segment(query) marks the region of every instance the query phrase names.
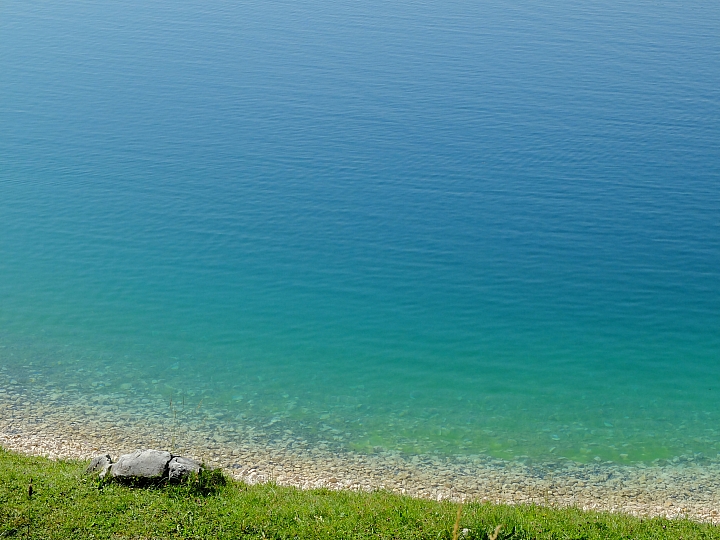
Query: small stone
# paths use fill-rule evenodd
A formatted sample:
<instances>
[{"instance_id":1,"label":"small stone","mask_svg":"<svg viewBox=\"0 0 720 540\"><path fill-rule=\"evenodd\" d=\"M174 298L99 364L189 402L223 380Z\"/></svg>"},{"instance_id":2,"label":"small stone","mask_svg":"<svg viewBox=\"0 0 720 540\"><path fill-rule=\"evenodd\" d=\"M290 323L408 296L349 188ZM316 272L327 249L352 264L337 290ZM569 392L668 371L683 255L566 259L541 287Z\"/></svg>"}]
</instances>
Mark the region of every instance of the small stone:
<instances>
[{"instance_id":1,"label":"small stone","mask_svg":"<svg viewBox=\"0 0 720 540\"><path fill-rule=\"evenodd\" d=\"M103 470L109 465L113 463L111 458L109 454L102 454L104 455L99 455L93 458L90 463L86 469L86 473L90 474L98 472Z\"/></svg>"},{"instance_id":2,"label":"small stone","mask_svg":"<svg viewBox=\"0 0 720 540\"><path fill-rule=\"evenodd\" d=\"M168 464L168 479L171 481L179 481L185 478L192 473L199 473L201 469L200 464L191 459L179 456L177 456L172 458Z\"/></svg>"},{"instance_id":3,"label":"small stone","mask_svg":"<svg viewBox=\"0 0 720 540\"><path fill-rule=\"evenodd\" d=\"M104 479L110 471L112 467L112 463L106 463L102 469L99 474L99 479Z\"/></svg>"}]
</instances>

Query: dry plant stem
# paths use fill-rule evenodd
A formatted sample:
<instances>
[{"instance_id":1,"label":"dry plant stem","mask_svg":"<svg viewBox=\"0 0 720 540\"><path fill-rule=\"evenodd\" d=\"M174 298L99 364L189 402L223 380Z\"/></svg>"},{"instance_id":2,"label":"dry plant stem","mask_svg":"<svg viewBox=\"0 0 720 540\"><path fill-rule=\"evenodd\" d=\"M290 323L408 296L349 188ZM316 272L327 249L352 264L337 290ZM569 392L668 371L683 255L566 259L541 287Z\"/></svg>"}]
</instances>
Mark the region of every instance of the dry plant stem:
<instances>
[{"instance_id":1,"label":"dry plant stem","mask_svg":"<svg viewBox=\"0 0 720 540\"><path fill-rule=\"evenodd\" d=\"M453 529L453 540L458 540L458 533L459 529L460 521L463 505L461 503L458 507L456 518Z\"/></svg>"},{"instance_id":2,"label":"dry plant stem","mask_svg":"<svg viewBox=\"0 0 720 540\"><path fill-rule=\"evenodd\" d=\"M498 525L495 529L493 533L489 535L489 540L497 540L498 535L501 529L502 529L502 525Z\"/></svg>"}]
</instances>

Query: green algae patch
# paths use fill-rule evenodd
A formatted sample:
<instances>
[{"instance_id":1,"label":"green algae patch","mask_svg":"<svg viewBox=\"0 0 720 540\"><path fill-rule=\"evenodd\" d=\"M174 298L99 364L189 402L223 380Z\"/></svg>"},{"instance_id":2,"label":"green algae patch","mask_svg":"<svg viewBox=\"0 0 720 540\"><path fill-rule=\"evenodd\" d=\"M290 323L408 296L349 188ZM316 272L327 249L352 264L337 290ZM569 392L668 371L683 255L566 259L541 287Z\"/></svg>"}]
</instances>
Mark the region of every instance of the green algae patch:
<instances>
[{"instance_id":1,"label":"green algae patch","mask_svg":"<svg viewBox=\"0 0 720 540\"><path fill-rule=\"evenodd\" d=\"M135 488L113 483L105 484L83 473L86 463L75 461L52 461L44 458L24 456L0 449L0 538L86 539L93 538L168 538L347 539L488 539L497 531L497 539L667 539L720 538L720 527L685 520L642 519L624 515L534 506L514 506L471 503L460 508L456 503L421 500L380 491L369 493L323 490L306 491L270 484L251 486L237 481L208 478L199 490L198 478L183 484L148 488Z\"/></svg>"}]
</instances>

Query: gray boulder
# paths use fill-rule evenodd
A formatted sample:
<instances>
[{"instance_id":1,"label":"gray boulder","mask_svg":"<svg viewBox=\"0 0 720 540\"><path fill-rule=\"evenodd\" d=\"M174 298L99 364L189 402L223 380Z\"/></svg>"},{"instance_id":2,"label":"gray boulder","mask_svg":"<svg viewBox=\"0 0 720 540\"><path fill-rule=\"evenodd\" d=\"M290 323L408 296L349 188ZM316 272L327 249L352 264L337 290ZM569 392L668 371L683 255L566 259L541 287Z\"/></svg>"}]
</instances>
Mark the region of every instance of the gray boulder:
<instances>
[{"instance_id":1,"label":"gray boulder","mask_svg":"<svg viewBox=\"0 0 720 540\"><path fill-rule=\"evenodd\" d=\"M109 465L113 463L111 458L109 454L105 454L103 455L99 455L93 458L85 471L90 474L103 471L107 469Z\"/></svg>"},{"instance_id":2,"label":"gray boulder","mask_svg":"<svg viewBox=\"0 0 720 540\"><path fill-rule=\"evenodd\" d=\"M179 456L177 456L172 458L168 464L168 479L171 481L178 481L182 480L192 473L199 473L201 469L200 464L191 459Z\"/></svg>"},{"instance_id":3,"label":"gray boulder","mask_svg":"<svg viewBox=\"0 0 720 540\"><path fill-rule=\"evenodd\" d=\"M172 457L170 453L165 451L151 450L137 450L130 454L126 454L119 457L118 461L111 466L110 473L114 478L121 479L160 479L167 476L168 464Z\"/></svg>"}]
</instances>

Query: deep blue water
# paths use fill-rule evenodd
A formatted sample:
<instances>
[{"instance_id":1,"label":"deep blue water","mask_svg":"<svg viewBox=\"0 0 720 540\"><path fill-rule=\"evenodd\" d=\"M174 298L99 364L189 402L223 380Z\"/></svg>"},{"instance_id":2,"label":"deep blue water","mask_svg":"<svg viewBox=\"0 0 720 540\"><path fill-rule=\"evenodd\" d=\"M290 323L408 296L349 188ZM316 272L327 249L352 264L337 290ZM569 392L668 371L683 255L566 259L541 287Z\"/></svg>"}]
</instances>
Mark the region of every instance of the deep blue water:
<instances>
[{"instance_id":1,"label":"deep blue water","mask_svg":"<svg viewBox=\"0 0 720 540\"><path fill-rule=\"evenodd\" d=\"M4 2L0 7L0 362L15 377L78 382L77 400L101 392L184 393L190 399L237 412L236 421L265 423L278 419L311 437L324 425L344 432L339 444L356 449L398 448L406 452L487 453L498 456L646 461L694 452L720 453L720 5L714 2L597 1L249 2L182 0L171 2L50 2ZM105 373L103 386L85 384L91 370Z\"/></svg>"}]
</instances>

